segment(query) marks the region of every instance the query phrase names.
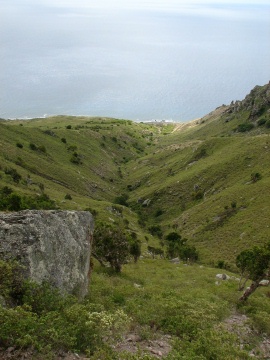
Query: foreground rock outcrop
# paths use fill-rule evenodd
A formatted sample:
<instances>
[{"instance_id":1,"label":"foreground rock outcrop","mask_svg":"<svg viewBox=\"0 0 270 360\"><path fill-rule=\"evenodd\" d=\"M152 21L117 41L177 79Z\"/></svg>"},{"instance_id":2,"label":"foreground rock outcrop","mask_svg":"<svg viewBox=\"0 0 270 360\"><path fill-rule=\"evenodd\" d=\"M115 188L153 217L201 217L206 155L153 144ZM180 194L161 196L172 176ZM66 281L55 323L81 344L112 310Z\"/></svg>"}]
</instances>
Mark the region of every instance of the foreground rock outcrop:
<instances>
[{"instance_id":1,"label":"foreground rock outcrop","mask_svg":"<svg viewBox=\"0 0 270 360\"><path fill-rule=\"evenodd\" d=\"M81 298L85 296L88 290L90 265L90 260L94 223L92 215L88 212L84 211L65 211L51 210L47 211L29 210L7 213L0 212L0 259L17 259L25 268L25 276L39 283L46 281L60 289L61 293L71 293Z\"/></svg>"}]
</instances>

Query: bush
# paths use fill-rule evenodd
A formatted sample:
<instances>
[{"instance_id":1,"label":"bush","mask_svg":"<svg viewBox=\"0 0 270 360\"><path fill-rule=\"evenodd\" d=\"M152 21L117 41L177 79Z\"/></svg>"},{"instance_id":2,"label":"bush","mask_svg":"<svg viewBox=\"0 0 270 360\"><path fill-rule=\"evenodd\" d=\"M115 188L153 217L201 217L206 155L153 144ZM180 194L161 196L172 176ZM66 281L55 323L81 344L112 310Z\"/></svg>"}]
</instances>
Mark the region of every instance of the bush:
<instances>
[{"instance_id":1,"label":"bush","mask_svg":"<svg viewBox=\"0 0 270 360\"><path fill-rule=\"evenodd\" d=\"M162 209L157 209L154 215L156 217L157 217L161 216L164 212Z\"/></svg>"},{"instance_id":2,"label":"bush","mask_svg":"<svg viewBox=\"0 0 270 360\"><path fill-rule=\"evenodd\" d=\"M73 151L73 152L77 150L78 149L76 145L69 145L67 148L68 151Z\"/></svg>"},{"instance_id":3,"label":"bush","mask_svg":"<svg viewBox=\"0 0 270 360\"><path fill-rule=\"evenodd\" d=\"M128 205L127 201L129 197L129 195L127 194L121 194L121 195L116 197L113 202L116 204L122 205L128 207Z\"/></svg>"},{"instance_id":4,"label":"bush","mask_svg":"<svg viewBox=\"0 0 270 360\"><path fill-rule=\"evenodd\" d=\"M266 119L264 118L260 119L257 121L258 126L260 126L265 125L266 121Z\"/></svg>"},{"instance_id":5,"label":"bush","mask_svg":"<svg viewBox=\"0 0 270 360\"><path fill-rule=\"evenodd\" d=\"M266 127L269 128L270 128L270 120L267 120L265 124Z\"/></svg>"},{"instance_id":6,"label":"bush","mask_svg":"<svg viewBox=\"0 0 270 360\"><path fill-rule=\"evenodd\" d=\"M65 197L66 200L72 200L72 196L70 194L66 194Z\"/></svg>"},{"instance_id":7,"label":"bush","mask_svg":"<svg viewBox=\"0 0 270 360\"><path fill-rule=\"evenodd\" d=\"M13 302L11 303L17 302L19 296L22 292L23 282L23 268L18 262L14 261L6 261L0 260L0 293L4 298L8 302Z\"/></svg>"},{"instance_id":8,"label":"bush","mask_svg":"<svg viewBox=\"0 0 270 360\"><path fill-rule=\"evenodd\" d=\"M237 132L247 132L253 129L254 128L254 124L250 123L241 123L243 124L239 124L237 128Z\"/></svg>"},{"instance_id":9,"label":"bush","mask_svg":"<svg viewBox=\"0 0 270 360\"><path fill-rule=\"evenodd\" d=\"M38 151L45 153L46 153L46 149L44 145L41 145L37 147Z\"/></svg>"},{"instance_id":10,"label":"bush","mask_svg":"<svg viewBox=\"0 0 270 360\"><path fill-rule=\"evenodd\" d=\"M258 172L254 173L252 173L251 176L251 181L254 183L262 179L262 175Z\"/></svg>"},{"instance_id":11,"label":"bush","mask_svg":"<svg viewBox=\"0 0 270 360\"><path fill-rule=\"evenodd\" d=\"M74 152L71 157L70 160L70 162L74 163L72 164L76 164L78 165L82 163L80 155L76 152Z\"/></svg>"},{"instance_id":12,"label":"bush","mask_svg":"<svg viewBox=\"0 0 270 360\"><path fill-rule=\"evenodd\" d=\"M71 125L67 125L66 128L67 129L71 129L73 127Z\"/></svg>"},{"instance_id":13,"label":"bush","mask_svg":"<svg viewBox=\"0 0 270 360\"><path fill-rule=\"evenodd\" d=\"M18 142L17 141L16 146L19 148L23 148L23 144L22 144Z\"/></svg>"},{"instance_id":14,"label":"bush","mask_svg":"<svg viewBox=\"0 0 270 360\"><path fill-rule=\"evenodd\" d=\"M61 138L61 141L66 144L67 143L66 138Z\"/></svg>"},{"instance_id":15,"label":"bush","mask_svg":"<svg viewBox=\"0 0 270 360\"><path fill-rule=\"evenodd\" d=\"M11 168L7 168L4 170L5 174L10 175L15 183L19 183L19 181L20 181L22 177L21 176L17 171L16 169Z\"/></svg>"},{"instance_id":16,"label":"bush","mask_svg":"<svg viewBox=\"0 0 270 360\"><path fill-rule=\"evenodd\" d=\"M161 239L163 237L163 233L161 227L158 225L152 225L154 226L150 226L148 229L149 232L154 236L156 236Z\"/></svg>"},{"instance_id":17,"label":"bush","mask_svg":"<svg viewBox=\"0 0 270 360\"><path fill-rule=\"evenodd\" d=\"M30 143L29 146L30 149L34 151L38 150L37 149L37 147L34 143Z\"/></svg>"},{"instance_id":18,"label":"bush","mask_svg":"<svg viewBox=\"0 0 270 360\"><path fill-rule=\"evenodd\" d=\"M38 195L34 197L20 195L16 193L10 188L6 187L0 189L0 210L17 211L27 209L55 209L56 206L54 201L50 199L48 195L44 193L42 195Z\"/></svg>"}]
</instances>

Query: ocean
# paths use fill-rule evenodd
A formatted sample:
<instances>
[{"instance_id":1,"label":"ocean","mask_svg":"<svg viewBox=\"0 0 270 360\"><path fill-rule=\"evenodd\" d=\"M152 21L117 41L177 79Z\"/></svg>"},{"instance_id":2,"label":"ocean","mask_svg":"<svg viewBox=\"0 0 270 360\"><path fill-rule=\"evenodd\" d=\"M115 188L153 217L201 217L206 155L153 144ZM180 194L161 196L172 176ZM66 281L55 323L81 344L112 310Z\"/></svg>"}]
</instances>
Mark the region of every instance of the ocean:
<instances>
[{"instance_id":1,"label":"ocean","mask_svg":"<svg viewBox=\"0 0 270 360\"><path fill-rule=\"evenodd\" d=\"M120 1L62 0L0 0L0 118L33 118L59 114L101 116L129 119L137 121L158 120L188 121L203 116L223 104L242 99L256 85L263 85L270 80L270 4L266 1L229 3L225 1L196 2L179 0Z\"/></svg>"}]
</instances>

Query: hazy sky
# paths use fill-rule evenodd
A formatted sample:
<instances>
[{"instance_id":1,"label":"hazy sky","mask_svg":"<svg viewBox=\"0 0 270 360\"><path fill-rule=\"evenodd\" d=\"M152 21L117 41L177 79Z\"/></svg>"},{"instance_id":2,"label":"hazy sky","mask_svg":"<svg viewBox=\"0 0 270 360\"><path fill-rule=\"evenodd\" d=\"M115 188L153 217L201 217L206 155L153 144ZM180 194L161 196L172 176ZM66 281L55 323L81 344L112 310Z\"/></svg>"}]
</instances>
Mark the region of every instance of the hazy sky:
<instances>
[{"instance_id":1,"label":"hazy sky","mask_svg":"<svg viewBox=\"0 0 270 360\"><path fill-rule=\"evenodd\" d=\"M103 115L136 119L164 118L189 119L200 116L210 111L215 107L243 97L254 86L269 81L270 0L0 0L0 117L39 116L58 113Z\"/></svg>"},{"instance_id":2,"label":"hazy sky","mask_svg":"<svg viewBox=\"0 0 270 360\"><path fill-rule=\"evenodd\" d=\"M0 0L0 20L5 21L8 12L14 12L18 15L22 12L34 13L36 9L44 8L44 12L48 9L54 9L59 12L58 16L94 16L88 12L95 9L99 12L101 8L104 13L109 14L113 12L124 11L148 10L161 12L180 13L186 15L213 17L242 18L253 18L257 16L257 9L264 8L260 15L265 18L270 17L270 4L269 0ZM60 14L61 10L64 14Z\"/></svg>"}]
</instances>

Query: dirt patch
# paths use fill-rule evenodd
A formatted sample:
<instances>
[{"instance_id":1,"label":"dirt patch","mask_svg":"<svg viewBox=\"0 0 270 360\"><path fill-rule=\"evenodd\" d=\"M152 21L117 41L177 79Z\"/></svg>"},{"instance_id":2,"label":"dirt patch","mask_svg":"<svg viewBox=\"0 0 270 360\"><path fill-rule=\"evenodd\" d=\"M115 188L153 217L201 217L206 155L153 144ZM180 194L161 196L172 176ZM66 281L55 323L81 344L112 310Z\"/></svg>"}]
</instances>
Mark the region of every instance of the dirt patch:
<instances>
[{"instance_id":1,"label":"dirt patch","mask_svg":"<svg viewBox=\"0 0 270 360\"><path fill-rule=\"evenodd\" d=\"M140 336L134 333L130 333L125 336L122 341L121 341L113 347L115 351L121 352L126 351L132 353L139 353L137 352L149 354L155 357L160 359L168 355L171 350L170 339L172 338L168 335L161 336L157 339L151 340L144 340L140 338Z\"/></svg>"},{"instance_id":2,"label":"dirt patch","mask_svg":"<svg viewBox=\"0 0 270 360\"><path fill-rule=\"evenodd\" d=\"M234 313L221 324L225 329L234 334L238 337L241 349L247 349L247 348L251 349L249 352L250 357L257 359L270 359L270 337L264 334L262 335L257 331L251 327L249 319L245 314Z\"/></svg>"}]
</instances>

